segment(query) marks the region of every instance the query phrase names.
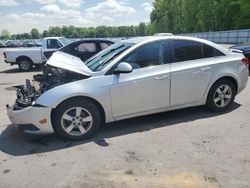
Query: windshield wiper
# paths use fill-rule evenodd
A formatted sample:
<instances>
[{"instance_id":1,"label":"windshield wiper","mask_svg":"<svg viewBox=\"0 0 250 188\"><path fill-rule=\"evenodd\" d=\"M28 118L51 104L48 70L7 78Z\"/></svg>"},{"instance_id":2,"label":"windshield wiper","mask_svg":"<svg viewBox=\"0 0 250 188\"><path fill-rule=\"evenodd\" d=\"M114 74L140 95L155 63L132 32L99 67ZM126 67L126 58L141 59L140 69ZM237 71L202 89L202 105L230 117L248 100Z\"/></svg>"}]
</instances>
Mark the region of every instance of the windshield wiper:
<instances>
[{"instance_id":1,"label":"windshield wiper","mask_svg":"<svg viewBox=\"0 0 250 188\"><path fill-rule=\"evenodd\" d=\"M109 50L107 53L101 56L102 58L109 54L110 53L121 48L125 46L124 44L114 49Z\"/></svg>"},{"instance_id":2,"label":"windshield wiper","mask_svg":"<svg viewBox=\"0 0 250 188\"><path fill-rule=\"evenodd\" d=\"M97 71L99 67L100 68L102 66L106 65L109 61L115 57L118 53L113 54L110 58L109 58L98 65L94 70L95 71Z\"/></svg>"}]
</instances>

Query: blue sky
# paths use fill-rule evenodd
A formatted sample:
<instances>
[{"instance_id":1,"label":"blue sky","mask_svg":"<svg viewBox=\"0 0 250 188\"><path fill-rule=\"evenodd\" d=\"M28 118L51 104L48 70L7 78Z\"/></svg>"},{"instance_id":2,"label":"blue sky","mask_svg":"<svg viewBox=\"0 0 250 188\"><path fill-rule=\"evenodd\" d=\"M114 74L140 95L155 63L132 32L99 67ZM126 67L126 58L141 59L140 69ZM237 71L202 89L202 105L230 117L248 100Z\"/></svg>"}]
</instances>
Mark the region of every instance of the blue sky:
<instances>
[{"instance_id":1,"label":"blue sky","mask_svg":"<svg viewBox=\"0 0 250 188\"><path fill-rule=\"evenodd\" d=\"M77 26L86 27L104 25L110 26L129 25L136 25L142 22L148 22L150 18L150 14L152 10L152 4L154 0L0 0L0 31L6 29L13 34L24 32L30 32L32 28L36 28L42 31L52 26L72 25Z\"/></svg>"}]
</instances>

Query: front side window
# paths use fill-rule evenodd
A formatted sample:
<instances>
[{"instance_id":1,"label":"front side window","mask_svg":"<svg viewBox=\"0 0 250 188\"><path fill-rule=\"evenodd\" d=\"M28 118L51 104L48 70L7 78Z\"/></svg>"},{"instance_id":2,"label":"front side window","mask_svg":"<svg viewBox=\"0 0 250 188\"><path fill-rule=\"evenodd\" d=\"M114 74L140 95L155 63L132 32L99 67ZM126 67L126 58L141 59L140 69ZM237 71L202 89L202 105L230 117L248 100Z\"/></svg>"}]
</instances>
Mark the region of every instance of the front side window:
<instances>
[{"instance_id":1,"label":"front side window","mask_svg":"<svg viewBox=\"0 0 250 188\"><path fill-rule=\"evenodd\" d=\"M47 48L50 49L57 49L63 46L62 45L57 39L56 39L48 39L47 42Z\"/></svg>"},{"instance_id":2,"label":"front side window","mask_svg":"<svg viewBox=\"0 0 250 188\"><path fill-rule=\"evenodd\" d=\"M175 56L175 62L185 61L199 59L203 58L202 48L202 44L198 42L186 40L175 40L173 41Z\"/></svg>"},{"instance_id":3,"label":"front side window","mask_svg":"<svg viewBox=\"0 0 250 188\"><path fill-rule=\"evenodd\" d=\"M133 68L134 69L143 68L153 66L161 65L165 63L165 42L156 42L154 43L148 44L144 46L140 47L133 52L124 59L123 61L129 63Z\"/></svg>"}]
</instances>

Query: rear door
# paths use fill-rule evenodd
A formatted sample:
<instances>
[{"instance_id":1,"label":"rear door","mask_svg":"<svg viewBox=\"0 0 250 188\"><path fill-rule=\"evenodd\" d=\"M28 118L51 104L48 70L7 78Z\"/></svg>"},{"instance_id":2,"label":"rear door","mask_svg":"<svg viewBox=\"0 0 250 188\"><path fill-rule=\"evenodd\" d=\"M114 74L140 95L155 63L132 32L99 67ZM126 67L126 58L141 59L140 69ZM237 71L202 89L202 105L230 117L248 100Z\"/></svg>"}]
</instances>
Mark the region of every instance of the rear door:
<instances>
[{"instance_id":1,"label":"rear door","mask_svg":"<svg viewBox=\"0 0 250 188\"><path fill-rule=\"evenodd\" d=\"M183 105L200 101L203 97L208 86L211 80L213 73L213 64L215 63L214 52L215 49L202 43L190 40L181 40L172 40L171 45L172 52L173 56L171 66L171 92L170 96L171 100L171 106Z\"/></svg>"}]
</instances>

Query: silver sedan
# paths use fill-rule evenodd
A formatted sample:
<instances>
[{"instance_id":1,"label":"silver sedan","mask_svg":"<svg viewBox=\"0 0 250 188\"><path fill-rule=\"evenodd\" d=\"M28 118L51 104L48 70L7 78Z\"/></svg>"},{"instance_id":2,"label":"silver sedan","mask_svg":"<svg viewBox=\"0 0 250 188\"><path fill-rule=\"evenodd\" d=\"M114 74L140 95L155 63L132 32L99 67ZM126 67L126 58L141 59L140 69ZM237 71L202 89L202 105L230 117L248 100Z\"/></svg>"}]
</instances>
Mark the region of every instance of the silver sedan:
<instances>
[{"instance_id":1,"label":"silver sedan","mask_svg":"<svg viewBox=\"0 0 250 188\"><path fill-rule=\"evenodd\" d=\"M38 134L55 132L64 139L75 140L86 139L93 135L102 124L109 122L166 111L201 105L205 105L216 113L227 111L233 103L236 95L240 93L246 86L248 79L248 61L243 55L231 52L218 45L208 41L196 38L176 36L155 36L130 39L113 45L84 62L77 58L61 52L56 52L49 60L46 67L41 75L34 75L33 85L28 79L25 86L17 86L17 98L14 106L7 106L8 114L11 121L18 125L27 125L25 132Z\"/></svg>"}]
</instances>

